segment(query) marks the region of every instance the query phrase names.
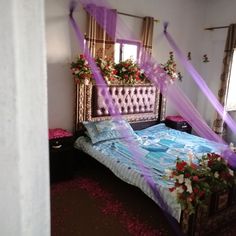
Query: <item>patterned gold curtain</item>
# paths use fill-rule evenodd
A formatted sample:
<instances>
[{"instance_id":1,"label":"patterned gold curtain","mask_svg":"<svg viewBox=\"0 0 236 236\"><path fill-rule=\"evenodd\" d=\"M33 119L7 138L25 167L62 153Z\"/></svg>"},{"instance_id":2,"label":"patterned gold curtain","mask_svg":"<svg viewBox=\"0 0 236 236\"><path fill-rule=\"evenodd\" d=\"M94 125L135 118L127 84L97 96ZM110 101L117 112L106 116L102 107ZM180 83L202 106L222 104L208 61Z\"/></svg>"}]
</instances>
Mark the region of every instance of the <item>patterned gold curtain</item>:
<instances>
[{"instance_id":1,"label":"patterned gold curtain","mask_svg":"<svg viewBox=\"0 0 236 236\"><path fill-rule=\"evenodd\" d=\"M107 9L103 7L100 7L93 5L93 14L99 14L99 18L103 20L103 27L102 27L97 23L95 19L91 14L87 13L88 21L87 34L86 38L87 42L87 45L93 57L97 58L98 57L103 57L101 58L107 57L113 59L114 57L115 35L117 12L118 11L111 9ZM109 32L109 36L106 32L107 29ZM114 32L112 36L110 32Z\"/></svg>"},{"instance_id":2,"label":"patterned gold curtain","mask_svg":"<svg viewBox=\"0 0 236 236\"><path fill-rule=\"evenodd\" d=\"M147 16L143 18L142 31L141 40L142 44L141 59L143 61L145 61L152 53L153 38L154 22L154 18L152 17L147 17ZM161 108L162 106L162 110L160 112L160 120L164 120L166 115L166 99L160 92L160 96L159 103Z\"/></svg>"},{"instance_id":3,"label":"patterned gold curtain","mask_svg":"<svg viewBox=\"0 0 236 236\"><path fill-rule=\"evenodd\" d=\"M232 63L233 55L234 50L236 46L236 24L231 24L229 27L227 37L224 54L223 64L223 68L222 73L220 78L221 80L220 88L218 92L218 99L224 107L226 101L230 72ZM213 125L213 129L216 133L220 135L224 135L224 123L220 115L217 112Z\"/></svg>"},{"instance_id":4,"label":"patterned gold curtain","mask_svg":"<svg viewBox=\"0 0 236 236\"><path fill-rule=\"evenodd\" d=\"M154 18L152 17L144 17L143 22L142 29L142 33L141 38L143 49L150 54L151 54L152 50L153 34L154 22Z\"/></svg>"}]
</instances>

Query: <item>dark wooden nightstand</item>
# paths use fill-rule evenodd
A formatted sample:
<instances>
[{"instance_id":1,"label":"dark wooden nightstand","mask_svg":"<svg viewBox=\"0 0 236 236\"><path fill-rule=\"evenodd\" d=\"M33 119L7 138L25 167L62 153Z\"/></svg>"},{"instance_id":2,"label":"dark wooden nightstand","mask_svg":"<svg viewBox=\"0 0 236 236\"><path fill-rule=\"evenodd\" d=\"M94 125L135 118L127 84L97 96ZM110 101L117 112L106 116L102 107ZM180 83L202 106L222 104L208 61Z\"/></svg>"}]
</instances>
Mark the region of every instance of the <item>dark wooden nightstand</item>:
<instances>
[{"instance_id":1,"label":"dark wooden nightstand","mask_svg":"<svg viewBox=\"0 0 236 236\"><path fill-rule=\"evenodd\" d=\"M189 133L191 133L192 129L192 128L188 123L188 122L183 119L183 118L179 116L175 116L171 117L172 116L165 118L165 122L166 126L177 130Z\"/></svg>"},{"instance_id":2,"label":"dark wooden nightstand","mask_svg":"<svg viewBox=\"0 0 236 236\"><path fill-rule=\"evenodd\" d=\"M71 136L72 137L54 138L49 140L50 162L50 181L51 183L59 181L67 180L72 178L74 173L74 149L73 144L75 139Z\"/></svg>"}]
</instances>

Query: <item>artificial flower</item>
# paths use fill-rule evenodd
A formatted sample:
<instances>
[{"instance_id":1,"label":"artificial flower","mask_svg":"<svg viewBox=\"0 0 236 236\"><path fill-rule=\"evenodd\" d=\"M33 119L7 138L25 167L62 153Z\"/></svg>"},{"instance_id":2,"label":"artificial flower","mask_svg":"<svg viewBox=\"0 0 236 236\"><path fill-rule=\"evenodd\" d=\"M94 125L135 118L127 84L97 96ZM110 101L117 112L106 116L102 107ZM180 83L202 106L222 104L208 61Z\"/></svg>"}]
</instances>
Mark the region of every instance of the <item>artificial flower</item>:
<instances>
[{"instance_id":1,"label":"artificial flower","mask_svg":"<svg viewBox=\"0 0 236 236\"><path fill-rule=\"evenodd\" d=\"M174 61L174 57L173 52L170 52L169 54L169 58L165 64L161 64L161 66L170 77L172 81L176 80L177 79L181 81L182 80L182 76L180 72L177 71L176 66L176 62Z\"/></svg>"},{"instance_id":2,"label":"artificial flower","mask_svg":"<svg viewBox=\"0 0 236 236\"><path fill-rule=\"evenodd\" d=\"M198 163L196 164L177 159L175 168L165 172L168 173L167 178L173 181L174 186L169 189L171 192L177 199L181 206L181 210L186 210L189 214L193 214L198 206L207 204L207 198L213 193L219 191L225 190L233 186L236 182L236 178L235 173L229 166L227 162L219 154L213 153L209 153L197 159Z\"/></svg>"},{"instance_id":3,"label":"artificial flower","mask_svg":"<svg viewBox=\"0 0 236 236\"><path fill-rule=\"evenodd\" d=\"M129 84L144 83L149 82L147 78L144 73L144 71L140 69L136 62L130 59L123 61L120 62L116 64L111 59L107 58L108 57L102 58L99 57L95 59L96 64L100 70L101 74L108 85L111 84ZM77 57L75 61L71 63L71 69L73 76L75 79L83 82L86 79L93 79L93 75L88 63L84 55L79 55L81 56Z\"/></svg>"},{"instance_id":4,"label":"artificial flower","mask_svg":"<svg viewBox=\"0 0 236 236\"><path fill-rule=\"evenodd\" d=\"M75 61L71 63L71 69L73 76L76 80L85 81L86 79L89 80L92 78L92 72L84 55L79 55L81 56L77 57Z\"/></svg>"},{"instance_id":5,"label":"artificial flower","mask_svg":"<svg viewBox=\"0 0 236 236\"><path fill-rule=\"evenodd\" d=\"M148 82L148 80L145 75L143 70L139 68L138 64L131 59L127 59L127 60L119 62L120 63L115 64L115 68L117 72L117 75L121 81L125 84L133 84L143 82Z\"/></svg>"}]
</instances>

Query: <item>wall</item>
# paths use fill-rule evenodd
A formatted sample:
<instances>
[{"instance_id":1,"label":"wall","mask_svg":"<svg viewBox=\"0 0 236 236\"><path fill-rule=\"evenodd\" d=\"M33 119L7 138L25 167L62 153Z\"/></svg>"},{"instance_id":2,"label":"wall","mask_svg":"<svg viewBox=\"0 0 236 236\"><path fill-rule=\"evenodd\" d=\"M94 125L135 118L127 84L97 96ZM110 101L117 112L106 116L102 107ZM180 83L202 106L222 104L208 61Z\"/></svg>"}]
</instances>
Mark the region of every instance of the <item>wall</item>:
<instances>
[{"instance_id":1,"label":"wall","mask_svg":"<svg viewBox=\"0 0 236 236\"><path fill-rule=\"evenodd\" d=\"M1 198L0 211L0 235L5 236L50 236L49 174L47 115L47 93L45 41L44 22L44 0L10 0L8 1L0 1L0 13L1 17L0 26L1 30L0 45L0 76L2 84L0 87L0 147L1 167L0 176L0 194Z\"/></svg>"},{"instance_id":2,"label":"wall","mask_svg":"<svg viewBox=\"0 0 236 236\"><path fill-rule=\"evenodd\" d=\"M75 38L68 21L68 0L46 0L46 26L48 70L48 101L49 127L54 128L58 127L73 130L74 96L74 87L71 74L69 69L70 63L80 51ZM112 0L108 0L110 6L119 10L117 11L143 16L152 16L161 21L155 25L153 43L153 54L159 62L165 63L168 58L169 53L171 49L162 34L163 28L162 24L165 20L169 22L169 31L179 46L186 55L189 50L193 53L192 62L199 70L201 63L201 53L199 49L203 30L204 10L205 1L185 0L148 0L144 2L143 0L122 0L118 1ZM178 67L184 76L182 83L178 82L179 85L195 105L197 102L197 90L195 85L177 61ZM136 33L133 37L139 37L142 22L140 19L119 15L121 19L131 31ZM86 18L83 10L80 6L75 15L77 20L83 32L85 31L86 23ZM175 114L176 112L169 102L167 109L168 114Z\"/></svg>"},{"instance_id":3,"label":"wall","mask_svg":"<svg viewBox=\"0 0 236 236\"><path fill-rule=\"evenodd\" d=\"M47 52L47 60L48 82L48 107L49 123L49 127L53 128L60 127L68 129L72 129L73 117L72 119L73 109L73 103L74 99L73 88L73 84L71 81L71 77L69 68L69 64L71 60L70 26L68 20L68 1L60 1L62 0L55 1L49 0L51 1L45 1L46 21L46 30Z\"/></svg>"},{"instance_id":4,"label":"wall","mask_svg":"<svg viewBox=\"0 0 236 236\"><path fill-rule=\"evenodd\" d=\"M202 63L200 70L203 77L208 85L217 97L218 90L220 85L220 77L222 69L222 64L225 42L227 35L227 29L219 29L212 31L203 31L202 36L202 41L201 54L208 54L210 61L209 63ZM206 16L205 16L203 28L207 27L222 26L226 26L232 23L236 23L235 8L236 10L236 0L229 0L225 1L221 0L210 0L205 3ZM203 117L207 122L211 127L216 114L214 109L205 96L203 96L201 92L198 92L198 101L197 106Z\"/></svg>"}]
</instances>

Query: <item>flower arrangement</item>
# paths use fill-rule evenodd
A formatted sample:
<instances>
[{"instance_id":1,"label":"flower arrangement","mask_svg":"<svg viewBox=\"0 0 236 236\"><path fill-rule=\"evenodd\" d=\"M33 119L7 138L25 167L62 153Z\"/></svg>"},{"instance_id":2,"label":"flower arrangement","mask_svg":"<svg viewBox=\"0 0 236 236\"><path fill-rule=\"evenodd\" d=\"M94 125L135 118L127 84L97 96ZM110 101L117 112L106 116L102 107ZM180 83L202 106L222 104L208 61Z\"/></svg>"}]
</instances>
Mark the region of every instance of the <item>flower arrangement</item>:
<instances>
[{"instance_id":1,"label":"flower arrangement","mask_svg":"<svg viewBox=\"0 0 236 236\"><path fill-rule=\"evenodd\" d=\"M143 82L147 80L146 75L145 77L144 73L132 59L128 59L126 60L121 62L115 65L115 68L120 79L126 84L132 84L140 82Z\"/></svg>"},{"instance_id":2,"label":"flower arrangement","mask_svg":"<svg viewBox=\"0 0 236 236\"><path fill-rule=\"evenodd\" d=\"M170 77L172 80L173 81L177 79L180 79L178 80L182 81L182 77L181 73L177 71L176 66L176 62L174 61L174 57L173 52L170 52L169 54L169 58L165 64L161 64L161 66L166 72Z\"/></svg>"},{"instance_id":3,"label":"flower arrangement","mask_svg":"<svg viewBox=\"0 0 236 236\"><path fill-rule=\"evenodd\" d=\"M206 179L209 183L213 192L224 190L230 187L236 183L235 180L236 180L234 171L230 168L226 160L218 154L213 153L209 153L201 158L200 163L201 168L209 171L209 176L206 176Z\"/></svg>"},{"instance_id":4,"label":"flower arrangement","mask_svg":"<svg viewBox=\"0 0 236 236\"><path fill-rule=\"evenodd\" d=\"M225 190L234 185L236 180L234 171L230 169L226 161L220 155L213 153L208 154L201 157L203 158L198 159L198 165L192 163L192 156L189 161L183 161L178 158L176 162L176 167L172 170L167 170L167 178L168 178L174 181L174 186L169 189L176 197L181 206L181 210L186 210L190 214L195 213L196 207L200 205L205 206L207 198L213 193L219 191Z\"/></svg>"},{"instance_id":5,"label":"flower arrangement","mask_svg":"<svg viewBox=\"0 0 236 236\"><path fill-rule=\"evenodd\" d=\"M74 79L78 79L83 81L88 80L90 80L92 77L92 72L89 66L88 62L85 57L84 55L79 55L81 56L77 57L75 61L71 63L71 69Z\"/></svg>"},{"instance_id":6,"label":"flower arrangement","mask_svg":"<svg viewBox=\"0 0 236 236\"><path fill-rule=\"evenodd\" d=\"M116 81L118 79L117 72L115 68L114 63L111 59L106 58L104 59L99 57L99 58L96 59L96 63L99 68L100 68L101 72L102 75L107 83L108 84L109 84Z\"/></svg>"},{"instance_id":7,"label":"flower arrangement","mask_svg":"<svg viewBox=\"0 0 236 236\"><path fill-rule=\"evenodd\" d=\"M147 82L148 80L145 75L144 73L133 60L129 59L115 64L111 59L107 58L100 58L100 57L95 59L95 61L97 65L100 69L102 75L107 83L108 84L118 83L123 84L131 84ZM89 80L93 78L92 72L86 59L84 55L80 55L76 60L76 61L71 63L71 69L73 76L76 80L78 79L81 81Z\"/></svg>"},{"instance_id":8,"label":"flower arrangement","mask_svg":"<svg viewBox=\"0 0 236 236\"><path fill-rule=\"evenodd\" d=\"M99 58L101 57L95 59L96 64L98 65L105 80L109 84L115 83L128 84L143 83L148 82L148 80L144 73L144 71L139 68L138 64L131 59L127 59L116 64L109 58ZM93 75L88 63L84 55L80 55L75 61L71 63L71 69L74 79L84 82L92 80ZM177 79L182 80L182 74L176 70L176 64L173 56L173 52L170 52L168 61L164 64L161 64L161 66L166 72L170 77L172 81Z\"/></svg>"}]
</instances>

